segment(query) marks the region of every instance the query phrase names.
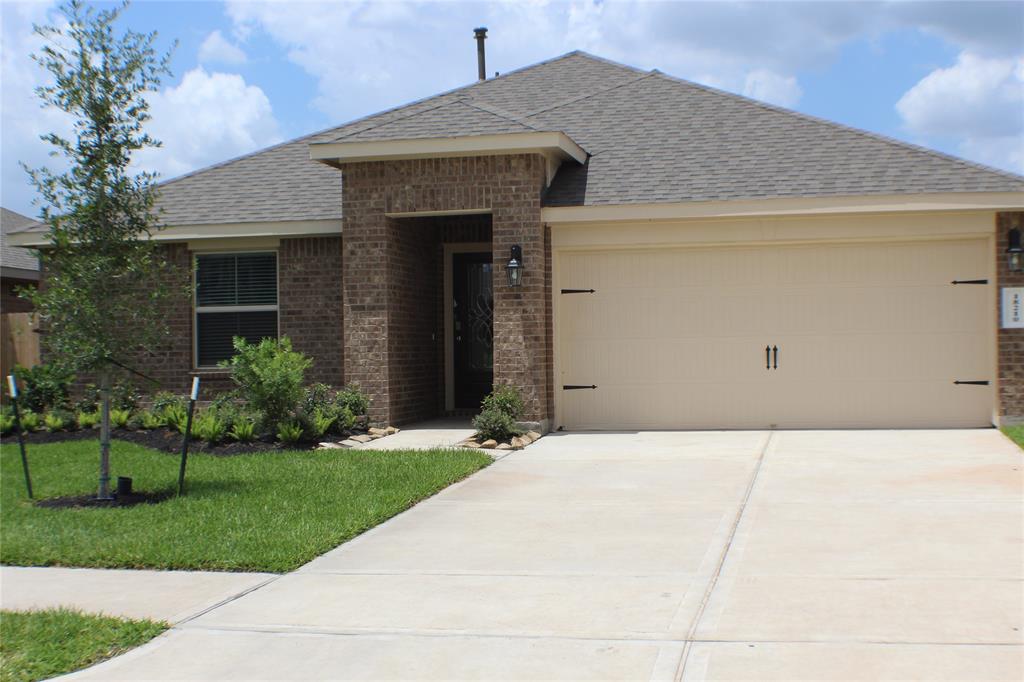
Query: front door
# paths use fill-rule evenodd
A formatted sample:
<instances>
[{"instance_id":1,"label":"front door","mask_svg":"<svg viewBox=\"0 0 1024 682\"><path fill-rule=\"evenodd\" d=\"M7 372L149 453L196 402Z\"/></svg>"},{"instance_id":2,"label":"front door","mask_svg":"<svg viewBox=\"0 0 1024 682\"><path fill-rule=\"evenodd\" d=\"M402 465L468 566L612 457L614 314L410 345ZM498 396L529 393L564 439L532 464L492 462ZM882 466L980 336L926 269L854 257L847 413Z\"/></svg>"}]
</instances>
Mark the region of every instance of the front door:
<instances>
[{"instance_id":1,"label":"front door","mask_svg":"<svg viewBox=\"0 0 1024 682\"><path fill-rule=\"evenodd\" d=\"M482 399L492 390L493 374L493 288L492 257L490 252L477 253L454 253L452 263L453 321L454 407L458 409L478 409Z\"/></svg>"}]
</instances>

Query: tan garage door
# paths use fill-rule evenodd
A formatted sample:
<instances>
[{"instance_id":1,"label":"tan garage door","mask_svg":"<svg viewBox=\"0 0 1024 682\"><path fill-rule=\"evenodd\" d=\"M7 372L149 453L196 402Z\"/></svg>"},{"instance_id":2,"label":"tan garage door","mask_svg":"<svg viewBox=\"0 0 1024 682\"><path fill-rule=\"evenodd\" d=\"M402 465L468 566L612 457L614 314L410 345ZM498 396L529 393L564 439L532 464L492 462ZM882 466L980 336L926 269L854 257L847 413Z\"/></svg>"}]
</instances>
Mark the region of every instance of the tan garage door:
<instances>
[{"instance_id":1,"label":"tan garage door","mask_svg":"<svg viewBox=\"0 0 1024 682\"><path fill-rule=\"evenodd\" d=\"M988 278L990 257L986 240L932 242L662 249L654 250L560 252L557 259L558 424L577 429L694 428L936 427L986 426L992 420L994 385L954 384L958 381L993 381L991 284L954 284L950 281ZM595 293L560 293L565 290L593 288ZM596 389L562 388L594 385Z\"/></svg>"}]
</instances>

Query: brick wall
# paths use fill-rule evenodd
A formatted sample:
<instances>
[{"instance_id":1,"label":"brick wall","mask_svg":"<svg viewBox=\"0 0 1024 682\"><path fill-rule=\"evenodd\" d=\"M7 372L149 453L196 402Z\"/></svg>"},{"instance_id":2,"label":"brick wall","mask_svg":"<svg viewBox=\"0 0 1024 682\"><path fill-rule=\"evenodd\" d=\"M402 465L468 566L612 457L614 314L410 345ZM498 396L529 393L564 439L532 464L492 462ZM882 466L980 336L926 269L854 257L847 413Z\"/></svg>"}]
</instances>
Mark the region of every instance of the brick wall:
<instances>
[{"instance_id":1,"label":"brick wall","mask_svg":"<svg viewBox=\"0 0 1024 682\"><path fill-rule=\"evenodd\" d=\"M279 290L279 333L290 338L295 349L313 358L313 365L307 373L307 380L339 386L344 383L341 273L342 269L342 237L286 238L281 240L278 252Z\"/></svg>"},{"instance_id":2,"label":"brick wall","mask_svg":"<svg viewBox=\"0 0 1024 682\"><path fill-rule=\"evenodd\" d=\"M389 343L392 321L399 325L397 308L407 288L400 285L388 266L394 254L406 250L399 231L403 223L386 218L387 213L482 209L492 213L492 245L495 263L507 262L512 244L522 245L525 265L524 285L515 291L507 288L505 269L495 267L495 382L515 384L525 395L527 419L542 419L550 413L547 383L548 356L546 318L549 298L545 298L545 270L547 257L539 206L545 177L545 161L540 155L517 155L416 160L346 164L342 169L346 268L344 278L345 375L373 396L372 419L381 423L408 415L406 399L399 396L400 387L408 382L407 363L390 361L391 350L399 353L398 339Z\"/></svg>"},{"instance_id":3,"label":"brick wall","mask_svg":"<svg viewBox=\"0 0 1024 682\"><path fill-rule=\"evenodd\" d=\"M4 278L0 284L0 312L7 313L30 312L33 308L32 303L19 295L19 291L23 288L35 287L38 283L34 280L24 280L20 279Z\"/></svg>"},{"instance_id":4,"label":"brick wall","mask_svg":"<svg viewBox=\"0 0 1024 682\"><path fill-rule=\"evenodd\" d=\"M1024 329L1000 329L998 331L999 373L999 415L1006 423L1024 423ZM1024 273L1009 273L1006 252L1009 228L1016 227L1024 232L1024 213L1014 212L997 214L996 229L997 295L1000 299L997 305L1001 306L1001 287L1024 287ZM1000 307L999 320L1001 321L1002 311Z\"/></svg>"}]
</instances>

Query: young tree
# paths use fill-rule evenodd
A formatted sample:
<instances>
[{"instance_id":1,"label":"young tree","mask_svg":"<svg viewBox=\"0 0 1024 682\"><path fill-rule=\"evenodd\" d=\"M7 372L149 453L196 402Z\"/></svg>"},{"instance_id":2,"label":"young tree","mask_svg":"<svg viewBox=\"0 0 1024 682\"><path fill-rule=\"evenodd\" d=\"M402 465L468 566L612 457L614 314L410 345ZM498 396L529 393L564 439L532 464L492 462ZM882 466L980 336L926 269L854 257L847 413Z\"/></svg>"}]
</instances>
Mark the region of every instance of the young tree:
<instances>
[{"instance_id":1,"label":"young tree","mask_svg":"<svg viewBox=\"0 0 1024 682\"><path fill-rule=\"evenodd\" d=\"M85 7L80 0L72 0L60 8L66 25L34 27L47 43L33 58L52 75L52 84L36 89L43 103L68 113L75 124L69 139L55 133L41 137L53 146L52 156L64 158L67 170L27 169L43 203L42 215L49 228L49 245L40 251L46 276L45 285L30 295L44 326L43 342L57 362L71 369L98 374L102 400L102 417L99 498L109 499L110 388L114 369L139 350L153 350L167 332L160 313L168 296L181 295L163 283L167 263L150 237L160 227L155 209L156 174L131 170L132 153L160 144L142 130L149 117L145 94L158 88L162 76L168 74L169 53L158 57L153 46L157 33L115 32L115 24L128 3L104 12Z\"/></svg>"}]
</instances>

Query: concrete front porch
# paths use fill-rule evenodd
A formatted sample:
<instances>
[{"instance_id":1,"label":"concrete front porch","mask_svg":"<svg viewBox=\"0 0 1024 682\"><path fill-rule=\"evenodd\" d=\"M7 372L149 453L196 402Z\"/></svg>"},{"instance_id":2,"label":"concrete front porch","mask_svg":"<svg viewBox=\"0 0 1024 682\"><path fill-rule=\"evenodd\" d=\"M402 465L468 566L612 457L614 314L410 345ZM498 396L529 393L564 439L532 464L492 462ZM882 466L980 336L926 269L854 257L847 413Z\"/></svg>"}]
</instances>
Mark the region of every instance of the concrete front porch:
<instances>
[{"instance_id":1,"label":"concrete front porch","mask_svg":"<svg viewBox=\"0 0 1024 682\"><path fill-rule=\"evenodd\" d=\"M134 652L79 674L74 679L130 680L377 679L695 680L1022 679L1024 579L1021 509L1024 498L1022 452L995 429L951 431L867 431L556 433L518 452L274 582L189 621Z\"/></svg>"}]
</instances>

